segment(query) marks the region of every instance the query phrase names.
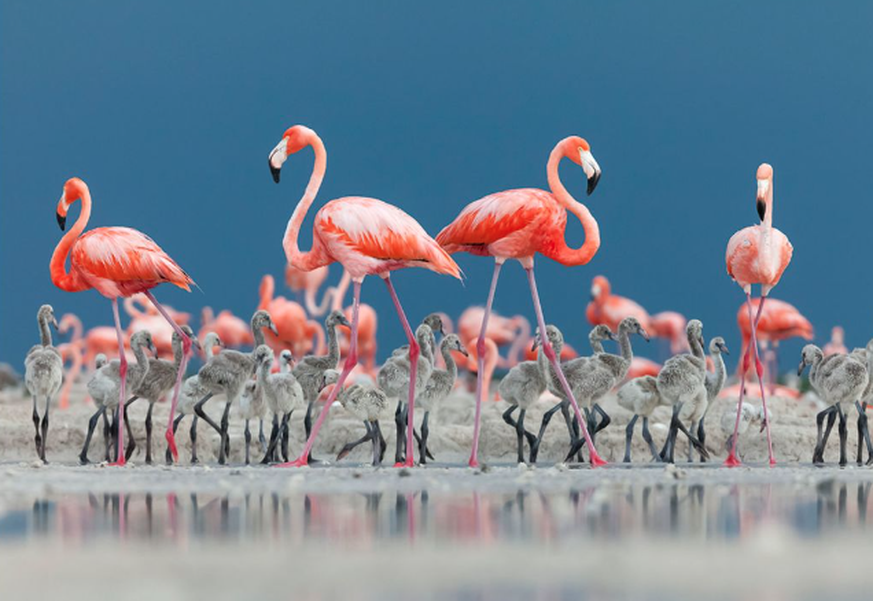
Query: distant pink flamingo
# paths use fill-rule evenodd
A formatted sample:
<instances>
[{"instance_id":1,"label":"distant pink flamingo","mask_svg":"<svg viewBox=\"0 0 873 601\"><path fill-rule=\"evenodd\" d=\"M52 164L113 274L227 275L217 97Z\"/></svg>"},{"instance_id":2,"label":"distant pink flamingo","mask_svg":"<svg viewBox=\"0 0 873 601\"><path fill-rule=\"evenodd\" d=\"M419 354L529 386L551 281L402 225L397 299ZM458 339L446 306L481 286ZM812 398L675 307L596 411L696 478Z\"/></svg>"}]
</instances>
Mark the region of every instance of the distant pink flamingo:
<instances>
[{"instance_id":1,"label":"distant pink flamingo","mask_svg":"<svg viewBox=\"0 0 873 601\"><path fill-rule=\"evenodd\" d=\"M298 301L300 293L303 293L303 300L307 313L312 317L321 317L328 311L335 288L331 287L326 289L320 301L315 300L318 292L328 275L329 267L325 266L308 272L297 269L289 263L285 270L286 283L290 289L298 295Z\"/></svg>"},{"instance_id":2,"label":"distant pink flamingo","mask_svg":"<svg viewBox=\"0 0 873 601\"><path fill-rule=\"evenodd\" d=\"M654 336L667 339L670 343L670 351L673 355L689 351L686 333L687 319L681 314L674 311L664 311L651 316L650 324Z\"/></svg>"},{"instance_id":3,"label":"distant pink flamingo","mask_svg":"<svg viewBox=\"0 0 873 601\"><path fill-rule=\"evenodd\" d=\"M106 227L96 228L82 235L91 214L91 196L87 185L80 178L71 178L65 183L62 195L57 207L57 220L61 230L65 229L68 210L74 201L82 201L81 212L73 227L62 238L55 249L50 262L50 272L53 283L62 290L76 292L93 288L112 302L120 363L120 407L124 407L127 361L124 351L124 338L119 315L118 298L143 292L175 330L183 340L183 356L175 384L166 437L170 449L174 457L179 458L171 423L176 411L181 380L189 357L192 342L173 320L151 292L152 288L162 283L169 282L187 291L194 282L152 239L137 230L125 227ZM123 410L118 410L118 465L125 465ZM68 255L70 259L70 271L66 270L65 265Z\"/></svg>"},{"instance_id":4,"label":"distant pink flamingo","mask_svg":"<svg viewBox=\"0 0 873 601\"><path fill-rule=\"evenodd\" d=\"M612 294L609 280L603 274L593 277L591 291L591 300L586 309L586 317L591 325L605 324L613 331L617 331L620 322L627 317L635 317L647 332L652 331L651 318L648 312L636 302L628 298ZM681 335L685 336L684 328Z\"/></svg>"},{"instance_id":5,"label":"distant pink flamingo","mask_svg":"<svg viewBox=\"0 0 873 601\"><path fill-rule=\"evenodd\" d=\"M768 415L763 380L763 365L758 356L757 331L759 320L768 294L778 283L791 260L793 248L787 237L780 231L772 226L773 208L773 168L765 163L759 166L756 176L757 184L756 209L762 223L739 230L729 240L726 253L727 272L743 289L746 294L751 330L751 342L741 361L740 378L741 384L735 428L731 450L725 462L726 467L742 465L736 454L739 424L741 420L746 375L753 355L760 386L764 415ZM761 298L756 317L752 319L753 312L751 290L753 284L761 284ZM775 465L769 420L765 420L770 466Z\"/></svg>"},{"instance_id":6,"label":"distant pink flamingo","mask_svg":"<svg viewBox=\"0 0 873 601\"><path fill-rule=\"evenodd\" d=\"M848 354L848 350L844 342L844 329L840 326L834 326L832 329L830 341L822 348L825 357L834 354Z\"/></svg>"},{"instance_id":7,"label":"distant pink flamingo","mask_svg":"<svg viewBox=\"0 0 873 601\"><path fill-rule=\"evenodd\" d=\"M115 329L109 326L98 326L88 330L85 335L84 339L85 351L84 362L89 369L93 369L96 356L101 353L106 355L108 359L116 358L118 351L117 339ZM125 347L129 344L127 336L125 334Z\"/></svg>"},{"instance_id":8,"label":"distant pink flamingo","mask_svg":"<svg viewBox=\"0 0 873 601\"><path fill-rule=\"evenodd\" d=\"M599 227L587 208L572 197L559 179L558 164L566 157L584 169L588 182L588 195L593 192L600 178L601 171L591 152L587 141L577 136L572 136L560 141L551 152L547 165L548 182L552 193L537 189L508 190L484 197L467 205L455 220L438 235L437 240L449 253L464 251L479 256L494 256L495 266L477 347L479 361L472 451L469 464L477 467L480 429L486 335L500 270L506 259L517 259L526 271L540 333L545 331L545 323L534 276L534 254L540 253L564 265L572 266L587 264L598 250L600 244ZM555 370L572 405L588 446L592 465L601 465L605 463L597 453L576 400L547 337L543 336L543 350ZM571 249L564 238L568 210L581 221L585 235L585 242L579 249Z\"/></svg>"},{"instance_id":9,"label":"distant pink flamingo","mask_svg":"<svg viewBox=\"0 0 873 601\"><path fill-rule=\"evenodd\" d=\"M151 304L146 305L147 298L145 294L136 294L124 299L123 304L124 309L131 319L127 328L126 345L130 344L129 339L135 332L144 330L150 332L159 355L165 357L172 357L173 352L172 343L173 328ZM169 305L165 305L164 309L173 321L179 325L187 325L190 320L190 314L176 310Z\"/></svg>"},{"instance_id":10,"label":"distant pink flamingo","mask_svg":"<svg viewBox=\"0 0 873 601\"><path fill-rule=\"evenodd\" d=\"M265 332L267 343L277 354L287 347L295 357L302 357L312 352L322 353L325 346L325 335L321 324L313 320L309 320L303 307L298 303L281 296L274 296L275 281L272 275L263 275L259 290L260 300L257 308L268 311L278 331L278 336L269 331Z\"/></svg>"},{"instance_id":11,"label":"distant pink flamingo","mask_svg":"<svg viewBox=\"0 0 873 601\"><path fill-rule=\"evenodd\" d=\"M57 346L65 363L70 360L70 365L64 376L64 381L59 398L59 409L67 409L70 403L69 398L72 387L81 372L83 364L84 350L83 328L81 320L74 314L68 313L63 315L59 323L58 332L63 335L72 330L71 338L66 342Z\"/></svg>"},{"instance_id":12,"label":"distant pink flamingo","mask_svg":"<svg viewBox=\"0 0 873 601\"><path fill-rule=\"evenodd\" d=\"M337 262L341 263L351 276L354 286L351 343L343 369L318 418L299 458L285 466L305 466L313 444L334 400L357 361L358 316L362 281L368 275L377 275L384 279L409 343L410 379L407 448L413 449L414 397L419 348L390 278L390 271L408 267L421 267L460 279L461 273L454 261L424 230L418 222L397 207L373 198L347 197L333 200L324 205L315 216L312 247L307 253L299 249L298 238L304 219L320 188L326 169L326 152L323 142L312 129L298 125L288 129L269 156L269 165L274 181L279 182L280 170L288 156L308 146L312 146L315 156L314 168L304 195L298 203L288 223L283 242L287 262L299 270L308 271ZM406 465L413 466L413 453L409 452L406 459Z\"/></svg>"},{"instance_id":13,"label":"distant pink flamingo","mask_svg":"<svg viewBox=\"0 0 873 601\"><path fill-rule=\"evenodd\" d=\"M218 335L224 347L235 348L251 346L254 342L249 323L238 317L228 310L223 310L216 316L211 307L207 306L201 310L201 328L197 335L203 343L207 333L214 332Z\"/></svg>"}]
</instances>

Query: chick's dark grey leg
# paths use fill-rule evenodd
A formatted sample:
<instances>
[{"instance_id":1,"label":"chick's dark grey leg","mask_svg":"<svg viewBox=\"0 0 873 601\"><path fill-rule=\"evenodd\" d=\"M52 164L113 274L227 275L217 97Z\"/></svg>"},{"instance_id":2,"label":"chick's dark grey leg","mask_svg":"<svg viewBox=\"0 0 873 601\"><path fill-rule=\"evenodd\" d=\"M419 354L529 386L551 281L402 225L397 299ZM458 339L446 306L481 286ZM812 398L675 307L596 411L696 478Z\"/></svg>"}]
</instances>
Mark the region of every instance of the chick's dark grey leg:
<instances>
[{"instance_id":1,"label":"chick's dark grey leg","mask_svg":"<svg viewBox=\"0 0 873 601\"><path fill-rule=\"evenodd\" d=\"M89 420L88 429L82 451L80 454L79 459L80 464L84 465L89 463L88 456L88 452L93 434L101 415L105 417L105 407L100 407Z\"/></svg>"},{"instance_id":2,"label":"chick's dark grey leg","mask_svg":"<svg viewBox=\"0 0 873 601\"><path fill-rule=\"evenodd\" d=\"M643 417L642 426L642 435L644 440L648 445L654 461L658 462L662 461L659 453L649 429L649 417Z\"/></svg>"},{"instance_id":3,"label":"chick's dark grey leg","mask_svg":"<svg viewBox=\"0 0 873 601\"><path fill-rule=\"evenodd\" d=\"M623 460L624 463L631 463L631 448L635 425L639 417L636 413L631 419L628 424L626 428L626 447L625 454Z\"/></svg>"},{"instance_id":4,"label":"chick's dark grey leg","mask_svg":"<svg viewBox=\"0 0 873 601\"><path fill-rule=\"evenodd\" d=\"M550 409L545 412L542 419L538 435L536 437L535 443L531 446L530 461L533 465L537 462L538 451L541 444L548 425L554 414L562 408L562 403L557 403ZM572 425L571 428L571 433L572 431Z\"/></svg>"}]
</instances>

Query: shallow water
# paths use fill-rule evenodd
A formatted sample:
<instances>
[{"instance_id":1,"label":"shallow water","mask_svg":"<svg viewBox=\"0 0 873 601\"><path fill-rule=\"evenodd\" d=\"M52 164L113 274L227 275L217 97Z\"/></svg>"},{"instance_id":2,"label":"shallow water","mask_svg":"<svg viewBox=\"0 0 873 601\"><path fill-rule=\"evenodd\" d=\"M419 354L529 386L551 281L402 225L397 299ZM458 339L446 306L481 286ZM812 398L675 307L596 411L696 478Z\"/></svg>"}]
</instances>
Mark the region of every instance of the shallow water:
<instances>
[{"instance_id":1,"label":"shallow water","mask_svg":"<svg viewBox=\"0 0 873 601\"><path fill-rule=\"evenodd\" d=\"M54 557L64 564L49 586L72 582L96 563L125 566L133 558L150 558L149 565L186 563L189 569L162 582L182 599L203 583L195 575L202 570L216 587L214 597L228 596L241 581L250 583L242 590L285 590L289 570L300 575L292 588L314 598L399 598L413 591L416 598L576 598L580 597L691 598L702 592L711 597L760 598L760 591L745 588L742 582L764 584L777 598L789 591L794 598L815 598L824 591L850 598L868 586L867 565L873 544L870 470L800 468L725 470L710 468L588 470L496 468L485 474L466 469L405 470L358 468L313 469L293 472L264 469L152 468L120 469L9 466L0 477L0 557L7 566L20 562L26 572L25 556ZM0 585L13 589L28 582L21 572L3 570Z\"/></svg>"}]
</instances>

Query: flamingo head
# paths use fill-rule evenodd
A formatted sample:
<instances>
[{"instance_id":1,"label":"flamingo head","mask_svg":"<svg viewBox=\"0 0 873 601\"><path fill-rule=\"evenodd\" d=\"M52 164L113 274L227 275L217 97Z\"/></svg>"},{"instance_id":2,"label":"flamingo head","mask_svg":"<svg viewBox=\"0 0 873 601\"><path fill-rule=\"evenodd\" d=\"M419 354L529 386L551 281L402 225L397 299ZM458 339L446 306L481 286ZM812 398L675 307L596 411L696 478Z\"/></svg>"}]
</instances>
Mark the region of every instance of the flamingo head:
<instances>
[{"instance_id":1,"label":"flamingo head","mask_svg":"<svg viewBox=\"0 0 873 601\"><path fill-rule=\"evenodd\" d=\"M712 339L710 343L709 349L711 354L725 354L730 355L729 351L723 338L719 336Z\"/></svg>"},{"instance_id":2,"label":"flamingo head","mask_svg":"<svg viewBox=\"0 0 873 601\"><path fill-rule=\"evenodd\" d=\"M756 176L757 182L757 187L756 206L758 214L762 222L764 221L766 216L768 207L772 201L772 192L773 170L772 166L766 163L762 163L758 168Z\"/></svg>"},{"instance_id":3,"label":"flamingo head","mask_svg":"<svg viewBox=\"0 0 873 601\"><path fill-rule=\"evenodd\" d=\"M63 315L58 325L57 329L60 334L65 334L72 328L74 328L77 322L77 318L74 314L68 313Z\"/></svg>"},{"instance_id":4,"label":"flamingo head","mask_svg":"<svg viewBox=\"0 0 873 601\"><path fill-rule=\"evenodd\" d=\"M251 328L253 332L263 328L268 328L275 336L279 336L278 331L269 313L265 310L257 310L253 316L251 322Z\"/></svg>"},{"instance_id":5,"label":"flamingo head","mask_svg":"<svg viewBox=\"0 0 873 601\"><path fill-rule=\"evenodd\" d=\"M690 347L695 342L700 344L701 348L705 348L703 334L703 325L701 321L696 319L691 319L686 326L686 333Z\"/></svg>"},{"instance_id":6,"label":"flamingo head","mask_svg":"<svg viewBox=\"0 0 873 601\"><path fill-rule=\"evenodd\" d=\"M131 347L134 348L138 346L140 347L147 348L155 358L158 358L158 353L152 337L151 333L146 330L140 330L131 335Z\"/></svg>"},{"instance_id":7,"label":"flamingo head","mask_svg":"<svg viewBox=\"0 0 873 601\"><path fill-rule=\"evenodd\" d=\"M617 340L615 335L606 324L599 324L594 327L589 334L589 342L596 343L597 341L610 340Z\"/></svg>"},{"instance_id":8,"label":"flamingo head","mask_svg":"<svg viewBox=\"0 0 873 601\"><path fill-rule=\"evenodd\" d=\"M286 367L290 367L293 361L293 356L292 352L288 349L283 349L280 353L280 358L279 356L280 363L284 364Z\"/></svg>"},{"instance_id":9,"label":"flamingo head","mask_svg":"<svg viewBox=\"0 0 873 601\"><path fill-rule=\"evenodd\" d=\"M814 365L821 361L823 354L821 350L816 346L812 344L808 344L802 349L801 360L796 375L801 376L806 366L810 365Z\"/></svg>"},{"instance_id":10,"label":"flamingo head","mask_svg":"<svg viewBox=\"0 0 873 601\"><path fill-rule=\"evenodd\" d=\"M442 318L442 314L436 312L428 315L423 319L422 323L426 324L430 327L433 332L438 332L442 335L446 334L444 327Z\"/></svg>"},{"instance_id":11,"label":"flamingo head","mask_svg":"<svg viewBox=\"0 0 873 601\"><path fill-rule=\"evenodd\" d=\"M271 152L268 159L270 170L275 183L279 183L280 179L280 173L282 166L290 155L297 152L311 143L312 138L315 134L313 130L301 125L296 125L286 130L281 140Z\"/></svg>"},{"instance_id":12,"label":"flamingo head","mask_svg":"<svg viewBox=\"0 0 873 601\"><path fill-rule=\"evenodd\" d=\"M600 275L593 277L591 291L591 301L599 301L608 297L611 292L611 287L608 280L605 276Z\"/></svg>"},{"instance_id":13,"label":"flamingo head","mask_svg":"<svg viewBox=\"0 0 873 601\"><path fill-rule=\"evenodd\" d=\"M49 324L53 326L57 330L59 329L59 325L57 320L54 314L53 307L48 304L44 304L39 308L38 313L37 319L40 324L44 322Z\"/></svg>"},{"instance_id":14,"label":"flamingo head","mask_svg":"<svg viewBox=\"0 0 873 601\"><path fill-rule=\"evenodd\" d=\"M65 230L67 213L72 203L81 199L83 195L87 193L88 188L84 181L74 176L65 182L62 195L57 206L56 216L58 224L61 230Z\"/></svg>"},{"instance_id":15,"label":"flamingo head","mask_svg":"<svg viewBox=\"0 0 873 601\"><path fill-rule=\"evenodd\" d=\"M441 346L451 351L455 351L459 352L466 357L470 356L457 334L448 334L442 339Z\"/></svg>"},{"instance_id":16,"label":"flamingo head","mask_svg":"<svg viewBox=\"0 0 873 601\"><path fill-rule=\"evenodd\" d=\"M557 354L559 354L563 348L564 340L562 333L556 326L550 324L546 324L546 335L550 344ZM543 343L539 330L538 328L531 349L532 352L537 350Z\"/></svg>"},{"instance_id":17,"label":"flamingo head","mask_svg":"<svg viewBox=\"0 0 873 601\"><path fill-rule=\"evenodd\" d=\"M254 362L253 360L252 374L254 375L259 367L263 365L267 366L271 366L274 360L274 352L268 345L264 344L257 347L254 352L253 356Z\"/></svg>"},{"instance_id":18,"label":"flamingo head","mask_svg":"<svg viewBox=\"0 0 873 601\"><path fill-rule=\"evenodd\" d=\"M597 162L591 152L589 143L585 139L578 136L570 136L563 141L562 148L564 156L573 162L582 167L586 175L587 181L587 194L591 195L595 189L601 177L601 170Z\"/></svg>"}]
</instances>

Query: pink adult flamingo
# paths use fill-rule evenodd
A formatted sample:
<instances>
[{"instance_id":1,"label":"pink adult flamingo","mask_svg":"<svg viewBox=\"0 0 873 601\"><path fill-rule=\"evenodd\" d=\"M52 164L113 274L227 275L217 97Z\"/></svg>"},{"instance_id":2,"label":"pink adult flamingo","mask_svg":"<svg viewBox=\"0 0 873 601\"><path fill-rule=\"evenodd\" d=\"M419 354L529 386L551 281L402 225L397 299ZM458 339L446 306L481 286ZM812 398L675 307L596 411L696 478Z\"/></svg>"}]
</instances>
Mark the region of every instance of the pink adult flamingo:
<instances>
[{"instance_id":1,"label":"pink adult flamingo","mask_svg":"<svg viewBox=\"0 0 873 601\"><path fill-rule=\"evenodd\" d=\"M384 280L396 309L409 343L410 371L409 409L407 433L407 448L413 449L414 397L419 348L390 278L390 271L408 267L421 267L460 279L460 269L452 259L424 230L413 218L398 208L377 199L360 197L346 197L330 201L317 212L314 223L312 248L304 253L298 247L298 237L303 221L319 190L326 170L326 152L323 142L314 131L304 126L297 125L288 129L270 154L268 161L274 181L279 182L281 168L288 156L308 146L313 148L315 160L310 180L287 225L283 245L288 263L306 272L338 261L347 270L354 284L351 340L349 351L341 373L322 410L298 459L282 465L291 466L304 466L321 426L345 380L357 363L358 316L362 281L368 275L377 275ZM406 466L413 466L413 453L409 452L406 459Z\"/></svg>"},{"instance_id":2,"label":"pink adult flamingo","mask_svg":"<svg viewBox=\"0 0 873 601\"><path fill-rule=\"evenodd\" d=\"M534 254L540 253L564 265L572 266L587 264L598 250L600 243L599 229L596 221L586 207L574 199L559 180L558 165L565 157L582 167L588 180L588 194L593 193L602 172L590 151L589 143L576 135L560 141L551 152L547 165L548 182L552 193L537 189L516 189L493 194L468 204L455 220L437 236L437 241L450 253L465 251L478 256L494 256L495 264L492 280L477 346L479 362L474 423L473 445L469 464L477 467L482 397L482 379L486 334L501 266L508 259L517 259L526 271L540 332L545 332L545 323L534 276ZM590 451L591 465L604 465L593 444L584 420L554 352L545 336L543 350L554 368L573 407ZM564 237L568 210L581 221L585 235L585 243L578 249L569 248Z\"/></svg>"},{"instance_id":3,"label":"pink adult flamingo","mask_svg":"<svg viewBox=\"0 0 873 601\"><path fill-rule=\"evenodd\" d=\"M231 348L236 348L253 345L254 341L250 325L227 309L223 310L216 316L210 306L204 306L201 311L201 328L197 335L203 342L207 333L214 332L218 335L224 347Z\"/></svg>"},{"instance_id":4,"label":"pink adult flamingo","mask_svg":"<svg viewBox=\"0 0 873 601\"><path fill-rule=\"evenodd\" d=\"M165 357L172 357L173 352L172 343L173 328L167 322L162 315L155 310L153 306L144 304L147 297L143 294L136 294L124 299L122 307L131 318L127 329L125 342L128 347L130 338L136 331L144 330L150 332L159 355ZM164 305L165 310L175 324L182 325L187 325L190 320L190 314L178 311L168 305Z\"/></svg>"},{"instance_id":5,"label":"pink adult flamingo","mask_svg":"<svg viewBox=\"0 0 873 601\"><path fill-rule=\"evenodd\" d=\"M87 184L75 176L66 182L57 209L57 220L61 230L65 229L68 211L73 202L82 201L81 212L73 227L62 238L54 250L50 264L51 281L63 291L76 292L93 288L112 302L120 364L120 407L124 407L127 364L124 349L124 339L119 316L118 298L143 292L183 339L183 359L176 379L166 436L166 440L173 455L177 458L178 453L172 428L172 420L175 415L181 381L184 374L192 343L154 296L151 289L162 283L169 282L189 292L193 279L149 237L135 229L124 227L106 227L96 228L82 235L91 214L91 196ZM116 465L124 465L124 413L121 409L118 413L119 456ZM70 271L65 266L67 256L70 256Z\"/></svg>"},{"instance_id":6,"label":"pink adult flamingo","mask_svg":"<svg viewBox=\"0 0 873 601\"><path fill-rule=\"evenodd\" d=\"M840 326L833 326L831 333L831 339L823 348L824 357L834 354L848 354L848 350L844 342L844 329Z\"/></svg>"},{"instance_id":7,"label":"pink adult flamingo","mask_svg":"<svg viewBox=\"0 0 873 601\"><path fill-rule=\"evenodd\" d=\"M654 337L664 338L670 341L670 351L673 355L688 351L688 345L686 331L687 319L680 313L673 311L664 311L651 316L650 324Z\"/></svg>"},{"instance_id":8,"label":"pink adult flamingo","mask_svg":"<svg viewBox=\"0 0 873 601\"><path fill-rule=\"evenodd\" d=\"M108 326L98 326L88 330L84 337L85 351L84 363L91 369L93 369L96 356L101 353L105 354L110 359L114 358L118 350L115 328ZM125 338L125 344L128 344L126 337Z\"/></svg>"},{"instance_id":9,"label":"pink adult flamingo","mask_svg":"<svg viewBox=\"0 0 873 601\"><path fill-rule=\"evenodd\" d=\"M622 320L627 317L635 317L647 332L652 331L651 318L648 312L636 302L628 298L617 295L611 293L611 286L609 281L605 276L599 275L592 278L591 299L586 309L586 317L591 325L606 324L612 331L617 331ZM684 327L681 335L685 336Z\"/></svg>"},{"instance_id":10,"label":"pink adult flamingo","mask_svg":"<svg viewBox=\"0 0 873 601\"><path fill-rule=\"evenodd\" d=\"M745 375L750 365L752 355L754 354L756 372L758 376L764 413L768 415L763 380L763 365L759 358L756 332L767 295L777 284L791 260L793 248L787 237L780 231L772 226L773 206L773 168L765 162L758 167L756 176L757 182L756 208L761 221L759 225L746 227L733 235L728 242L726 254L726 265L728 273L745 291L751 328L751 343L741 359L740 378L741 384L735 428L731 449L724 466L737 466L741 464L736 455L738 432L742 411L742 405L745 389ZM752 306L751 289L753 284L761 284L761 298L754 320ZM765 420L770 466L775 465L769 420Z\"/></svg>"},{"instance_id":11,"label":"pink adult flamingo","mask_svg":"<svg viewBox=\"0 0 873 601\"><path fill-rule=\"evenodd\" d=\"M81 320L73 313L64 314L59 322L58 331L62 335L72 330L70 340L58 346L64 361L70 361L70 365L64 376L64 381L59 398L59 409L67 409L70 403L69 398L72 387L81 372L83 364L84 350L83 328Z\"/></svg>"}]
</instances>

